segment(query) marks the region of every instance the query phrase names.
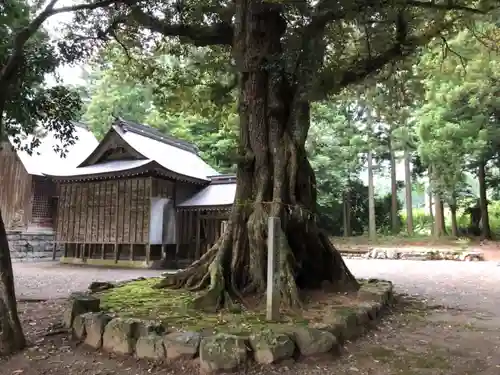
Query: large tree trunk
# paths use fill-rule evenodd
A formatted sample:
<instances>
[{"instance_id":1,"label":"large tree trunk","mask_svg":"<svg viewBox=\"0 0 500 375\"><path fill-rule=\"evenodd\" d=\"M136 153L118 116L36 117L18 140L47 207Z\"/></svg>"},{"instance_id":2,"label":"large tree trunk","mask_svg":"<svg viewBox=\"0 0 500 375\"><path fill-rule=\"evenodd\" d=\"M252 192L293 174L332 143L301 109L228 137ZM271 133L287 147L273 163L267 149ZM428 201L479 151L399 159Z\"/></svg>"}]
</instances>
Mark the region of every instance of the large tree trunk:
<instances>
[{"instance_id":1,"label":"large tree trunk","mask_svg":"<svg viewBox=\"0 0 500 375\"><path fill-rule=\"evenodd\" d=\"M165 278L159 286L182 287L192 290L208 289L206 293L195 301L195 306L204 309L219 308L248 293L264 294L266 287L267 225L269 216L281 218L282 226L280 236L280 277L282 302L289 306L300 306L299 289L318 288L326 281L331 282L339 291L356 290L359 286L325 233L318 228L316 222L316 186L314 173L305 153L305 143L309 126L309 104L299 87L289 81L284 71L281 44L286 25L280 14L281 5L247 0L237 0L235 40L235 60L240 69L240 99L239 103L241 159L238 164L235 202L226 230L216 244L197 261L183 271Z\"/></svg>"},{"instance_id":2,"label":"large tree trunk","mask_svg":"<svg viewBox=\"0 0 500 375\"><path fill-rule=\"evenodd\" d=\"M390 147L390 163L391 185L391 230L393 234L397 234L399 231L399 227L398 202L398 198L397 193L398 195L396 172L396 159L394 150L392 146L392 141Z\"/></svg>"},{"instance_id":3,"label":"large tree trunk","mask_svg":"<svg viewBox=\"0 0 500 375\"><path fill-rule=\"evenodd\" d=\"M26 343L18 315L12 266L9 245L7 240L7 236L1 212L0 210L0 356L8 355L16 352L24 348Z\"/></svg>"},{"instance_id":4,"label":"large tree trunk","mask_svg":"<svg viewBox=\"0 0 500 375\"><path fill-rule=\"evenodd\" d=\"M376 224L375 201L374 183L373 164L373 154L370 149L367 156L368 178L368 192L369 224L369 236L370 240L376 240Z\"/></svg>"},{"instance_id":5,"label":"large tree trunk","mask_svg":"<svg viewBox=\"0 0 500 375\"><path fill-rule=\"evenodd\" d=\"M410 164L410 155L409 150L405 148L404 154L405 176L405 195L407 218L407 232L409 236L413 236L413 224L412 189L412 182Z\"/></svg>"},{"instance_id":6,"label":"large tree trunk","mask_svg":"<svg viewBox=\"0 0 500 375\"><path fill-rule=\"evenodd\" d=\"M480 194L479 203L481 211L481 239L491 239L491 231L489 223L488 204L487 198L486 177L485 163L481 162L478 169L479 189Z\"/></svg>"}]
</instances>

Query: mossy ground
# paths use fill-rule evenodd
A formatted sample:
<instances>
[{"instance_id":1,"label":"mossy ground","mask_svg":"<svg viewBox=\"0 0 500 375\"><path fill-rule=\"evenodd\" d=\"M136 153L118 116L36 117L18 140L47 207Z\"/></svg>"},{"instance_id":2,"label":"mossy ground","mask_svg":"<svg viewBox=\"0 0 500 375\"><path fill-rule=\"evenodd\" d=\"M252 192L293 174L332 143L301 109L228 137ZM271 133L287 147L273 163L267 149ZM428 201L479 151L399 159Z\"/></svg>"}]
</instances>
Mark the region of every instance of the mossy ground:
<instances>
[{"instance_id":1,"label":"mossy ground","mask_svg":"<svg viewBox=\"0 0 500 375\"><path fill-rule=\"evenodd\" d=\"M163 289L154 289L153 286L159 282L160 278L151 278L146 280L131 282L122 286L99 293L103 310L114 313L122 317L131 317L143 319L152 319L161 321L166 327L174 329L184 329L200 331L222 332L234 334L245 334L262 331L267 328L285 328L296 325L310 325L330 321L337 316L345 316L347 312L354 310L359 302L355 295L319 292L304 296L304 308L299 311L282 311L282 318L280 322L272 323L266 321L265 315L265 301L247 301L252 308L243 308L238 311L221 310L217 313L208 313L192 308L192 302L199 294L183 290Z\"/></svg>"}]
</instances>

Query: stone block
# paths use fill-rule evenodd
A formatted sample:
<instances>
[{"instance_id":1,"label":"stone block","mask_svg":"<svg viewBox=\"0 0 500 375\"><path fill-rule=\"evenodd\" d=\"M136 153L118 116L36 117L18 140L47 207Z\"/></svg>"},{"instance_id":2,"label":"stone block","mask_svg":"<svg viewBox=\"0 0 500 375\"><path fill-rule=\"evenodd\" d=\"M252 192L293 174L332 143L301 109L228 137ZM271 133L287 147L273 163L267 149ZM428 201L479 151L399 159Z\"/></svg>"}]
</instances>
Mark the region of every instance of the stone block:
<instances>
[{"instance_id":1,"label":"stone block","mask_svg":"<svg viewBox=\"0 0 500 375\"><path fill-rule=\"evenodd\" d=\"M250 337L250 344L253 350L255 361L262 364L272 364L292 357L295 350L295 343L289 336L283 333L268 331L270 332L261 332Z\"/></svg>"},{"instance_id":2,"label":"stone block","mask_svg":"<svg viewBox=\"0 0 500 375\"><path fill-rule=\"evenodd\" d=\"M85 344L93 348L97 349L102 347L102 339L106 325L110 322L112 318L108 315L103 313L91 313L87 315L85 321L85 327L86 333Z\"/></svg>"},{"instance_id":3,"label":"stone block","mask_svg":"<svg viewBox=\"0 0 500 375\"><path fill-rule=\"evenodd\" d=\"M102 345L103 349L109 352L120 354L132 354L135 348L136 343L139 336L139 328L140 322L134 319L114 318L106 326L103 334Z\"/></svg>"},{"instance_id":4,"label":"stone block","mask_svg":"<svg viewBox=\"0 0 500 375\"><path fill-rule=\"evenodd\" d=\"M184 358L188 359L195 358L198 353L201 340L201 335L196 332L174 332L164 336L163 341L165 347L166 353L168 359L173 359Z\"/></svg>"},{"instance_id":5,"label":"stone block","mask_svg":"<svg viewBox=\"0 0 500 375\"><path fill-rule=\"evenodd\" d=\"M200 345L200 366L201 370L206 372L227 371L231 371L236 369L247 361L247 352L246 341L244 338L236 336L224 334L218 334L216 335L202 339Z\"/></svg>"},{"instance_id":6,"label":"stone block","mask_svg":"<svg viewBox=\"0 0 500 375\"><path fill-rule=\"evenodd\" d=\"M136 343L135 352L137 357L145 359L159 360L165 358L165 349L163 343L163 338L156 334L149 334L151 335L143 336L139 337Z\"/></svg>"},{"instance_id":7,"label":"stone block","mask_svg":"<svg viewBox=\"0 0 500 375\"><path fill-rule=\"evenodd\" d=\"M81 293L72 293L69 299L68 306L64 312L63 321L65 328L72 328L73 322L76 316L89 312L98 312L100 309L100 299Z\"/></svg>"}]
</instances>

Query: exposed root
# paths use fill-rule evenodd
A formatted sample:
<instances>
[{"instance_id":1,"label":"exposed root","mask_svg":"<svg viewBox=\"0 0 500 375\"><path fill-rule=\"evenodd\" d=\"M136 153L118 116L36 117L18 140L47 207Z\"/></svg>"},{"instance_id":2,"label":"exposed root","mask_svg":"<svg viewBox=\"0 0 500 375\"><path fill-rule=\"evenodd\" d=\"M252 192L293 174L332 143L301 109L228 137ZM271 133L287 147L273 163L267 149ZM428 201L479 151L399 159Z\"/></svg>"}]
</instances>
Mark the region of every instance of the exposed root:
<instances>
[{"instance_id":1,"label":"exposed root","mask_svg":"<svg viewBox=\"0 0 500 375\"><path fill-rule=\"evenodd\" d=\"M359 284L354 276L350 271L346 265L340 253L333 245L326 234L322 231L319 231L319 239L322 245L326 250L329 254L331 259L330 266L332 270L336 270L336 272L332 272L331 275L330 281L336 285L340 289L344 291L355 291L359 289Z\"/></svg>"},{"instance_id":2,"label":"exposed root","mask_svg":"<svg viewBox=\"0 0 500 375\"><path fill-rule=\"evenodd\" d=\"M220 240L210 248L199 260L194 262L187 268L174 274L166 275L154 288L158 289L165 288L171 288L176 289L185 288L191 290L202 289L207 286L202 285L202 281L209 281L205 276L210 265L217 255L221 240Z\"/></svg>"},{"instance_id":3,"label":"exposed root","mask_svg":"<svg viewBox=\"0 0 500 375\"><path fill-rule=\"evenodd\" d=\"M200 310L210 312L214 312L223 306L225 291L224 278L222 266L219 257L216 257L209 267L210 285L206 293L197 298L193 302L193 307Z\"/></svg>"}]
</instances>

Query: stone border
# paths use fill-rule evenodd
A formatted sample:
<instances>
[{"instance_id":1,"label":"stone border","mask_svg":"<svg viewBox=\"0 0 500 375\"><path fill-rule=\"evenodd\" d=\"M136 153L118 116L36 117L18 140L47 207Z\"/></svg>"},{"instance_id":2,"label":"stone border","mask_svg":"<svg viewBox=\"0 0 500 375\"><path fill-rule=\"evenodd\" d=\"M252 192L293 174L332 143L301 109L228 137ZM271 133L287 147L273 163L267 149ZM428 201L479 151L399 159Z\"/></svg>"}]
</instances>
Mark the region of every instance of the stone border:
<instances>
[{"instance_id":1,"label":"stone border","mask_svg":"<svg viewBox=\"0 0 500 375\"><path fill-rule=\"evenodd\" d=\"M372 248L372 249L361 251L361 250L349 252L350 251L341 251L342 257L349 259L358 259L362 258L367 259L381 259L404 260L443 260L466 261L483 261L485 260L483 252L475 251L459 250L455 251L437 250L427 250L401 251L396 248Z\"/></svg>"},{"instance_id":2,"label":"stone border","mask_svg":"<svg viewBox=\"0 0 500 375\"><path fill-rule=\"evenodd\" d=\"M292 358L307 357L328 353L339 354L343 344L359 337L372 327L383 316L394 301L393 284L388 281L371 279L363 281L357 294L361 303L353 309L345 309L342 314L335 314L332 321L307 327L303 326L284 326L271 330L264 330L246 337L220 333L212 336L204 336L197 332L182 331L176 332L168 332L158 322L115 317L100 310L100 300L90 293L73 293L70 297L68 306L64 313L63 325L71 331L73 338L92 348L122 355L132 355L139 359L158 360L194 359L199 358L201 372L231 371L245 366L251 359L260 364L271 364ZM99 286L106 289L115 285L102 282Z\"/></svg>"}]
</instances>

